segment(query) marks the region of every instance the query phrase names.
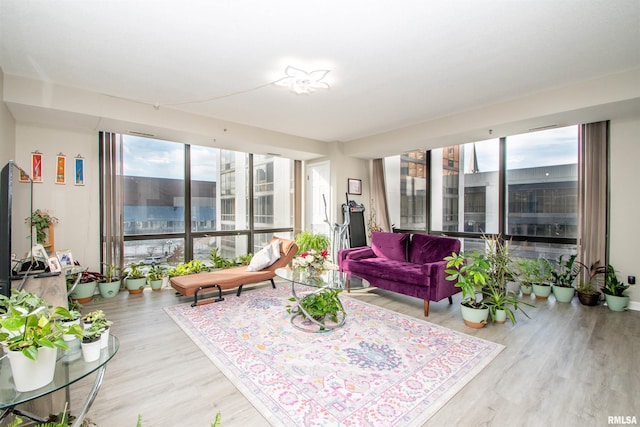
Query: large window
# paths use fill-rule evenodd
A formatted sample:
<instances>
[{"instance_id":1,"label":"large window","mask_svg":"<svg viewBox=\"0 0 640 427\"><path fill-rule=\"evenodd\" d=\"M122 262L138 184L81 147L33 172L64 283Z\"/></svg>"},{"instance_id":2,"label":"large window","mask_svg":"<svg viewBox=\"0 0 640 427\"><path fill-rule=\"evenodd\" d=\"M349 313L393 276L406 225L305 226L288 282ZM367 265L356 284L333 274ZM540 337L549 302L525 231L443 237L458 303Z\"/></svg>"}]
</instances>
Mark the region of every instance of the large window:
<instances>
[{"instance_id":1,"label":"large window","mask_svg":"<svg viewBox=\"0 0 640 427\"><path fill-rule=\"evenodd\" d=\"M293 161L279 157L256 155L211 147L193 146L172 142L122 135L124 196L124 250L125 264L137 262L176 264L185 260L196 259L207 261L213 249L218 248L218 254L230 259L257 250L274 234L290 238L293 233Z\"/></svg>"},{"instance_id":2,"label":"large window","mask_svg":"<svg viewBox=\"0 0 640 427\"><path fill-rule=\"evenodd\" d=\"M578 126L566 127L435 149L428 152L414 152L384 159L390 219L401 230L449 234L466 240L470 249L483 242L478 239L484 234L500 233L514 240L514 248L524 256L547 256L551 258L575 249L577 234L577 184Z\"/></svg>"}]
</instances>

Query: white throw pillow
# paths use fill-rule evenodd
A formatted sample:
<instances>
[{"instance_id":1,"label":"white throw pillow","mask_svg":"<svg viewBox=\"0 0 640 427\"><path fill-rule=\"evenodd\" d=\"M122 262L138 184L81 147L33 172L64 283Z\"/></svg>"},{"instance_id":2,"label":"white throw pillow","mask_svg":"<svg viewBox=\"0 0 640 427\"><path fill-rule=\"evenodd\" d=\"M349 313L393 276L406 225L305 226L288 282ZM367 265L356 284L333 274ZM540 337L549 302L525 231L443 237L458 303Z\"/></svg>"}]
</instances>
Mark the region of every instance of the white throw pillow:
<instances>
[{"instance_id":1,"label":"white throw pillow","mask_svg":"<svg viewBox=\"0 0 640 427\"><path fill-rule=\"evenodd\" d=\"M280 257L280 240L275 240L262 249L253 256L250 263L245 271L259 271L264 269L268 267L277 261Z\"/></svg>"}]
</instances>

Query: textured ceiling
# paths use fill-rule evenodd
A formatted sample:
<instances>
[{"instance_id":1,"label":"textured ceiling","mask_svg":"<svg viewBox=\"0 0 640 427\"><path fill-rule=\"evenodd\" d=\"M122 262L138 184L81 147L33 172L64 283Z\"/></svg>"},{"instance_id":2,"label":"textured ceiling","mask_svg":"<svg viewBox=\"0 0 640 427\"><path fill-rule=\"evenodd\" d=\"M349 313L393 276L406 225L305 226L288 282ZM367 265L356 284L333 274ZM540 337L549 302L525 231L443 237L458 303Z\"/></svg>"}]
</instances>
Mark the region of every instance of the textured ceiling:
<instances>
[{"instance_id":1,"label":"textured ceiling","mask_svg":"<svg viewBox=\"0 0 640 427\"><path fill-rule=\"evenodd\" d=\"M29 77L141 102L324 141L348 141L580 81L640 67L640 2L636 0L594 1L473 1L331 0L317 3L297 0L171 1L52 1L0 0L0 66L6 74ZM309 70L330 69L326 80L332 88L298 96L270 83L283 77L287 65Z\"/></svg>"}]
</instances>

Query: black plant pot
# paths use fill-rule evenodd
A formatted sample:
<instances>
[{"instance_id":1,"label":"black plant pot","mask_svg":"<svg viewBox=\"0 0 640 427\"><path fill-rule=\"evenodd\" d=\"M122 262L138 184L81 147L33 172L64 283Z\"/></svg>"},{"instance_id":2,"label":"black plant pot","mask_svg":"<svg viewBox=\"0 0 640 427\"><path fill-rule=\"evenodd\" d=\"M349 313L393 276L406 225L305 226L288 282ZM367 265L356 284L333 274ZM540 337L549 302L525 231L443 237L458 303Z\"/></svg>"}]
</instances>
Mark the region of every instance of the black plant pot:
<instances>
[{"instance_id":1,"label":"black plant pot","mask_svg":"<svg viewBox=\"0 0 640 427\"><path fill-rule=\"evenodd\" d=\"M580 302L584 305L589 306L594 306L598 304L600 299L600 294L598 293L586 293L578 291L578 298Z\"/></svg>"}]
</instances>

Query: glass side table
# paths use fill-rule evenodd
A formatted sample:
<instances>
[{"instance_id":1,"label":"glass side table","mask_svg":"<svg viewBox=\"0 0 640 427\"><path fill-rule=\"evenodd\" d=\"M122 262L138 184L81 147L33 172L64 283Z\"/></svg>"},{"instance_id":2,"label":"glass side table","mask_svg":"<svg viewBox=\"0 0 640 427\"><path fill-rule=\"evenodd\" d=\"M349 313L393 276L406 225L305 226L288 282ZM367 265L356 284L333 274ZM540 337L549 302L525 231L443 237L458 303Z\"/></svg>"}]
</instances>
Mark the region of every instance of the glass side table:
<instances>
[{"instance_id":1,"label":"glass side table","mask_svg":"<svg viewBox=\"0 0 640 427\"><path fill-rule=\"evenodd\" d=\"M10 363L7 357L1 357L0 362L0 402L0 421L12 412L39 422L45 421L32 414L16 410L16 406L47 395L64 388L68 388L72 384L86 377L91 374L96 373L96 377L92 388L88 394L82 407L75 417L72 427L80 427L100 388L105 374L107 364L113 357L119 349L119 343L118 338L110 334L107 347L101 350L100 358L93 362L85 363L79 347L73 351L60 351L56 364L56 368L53 381L47 385L35 390L27 392L20 392L16 391L11 373Z\"/></svg>"}]
</instances>

